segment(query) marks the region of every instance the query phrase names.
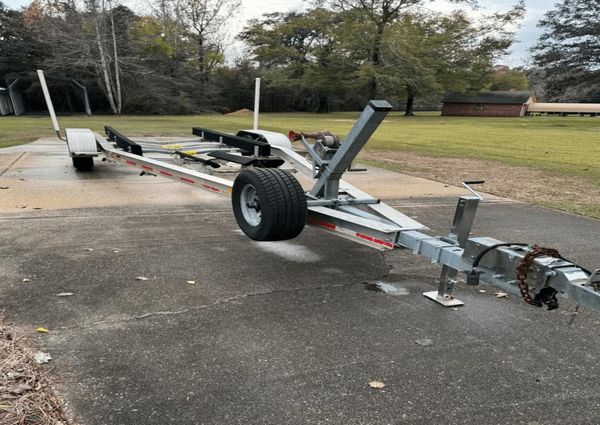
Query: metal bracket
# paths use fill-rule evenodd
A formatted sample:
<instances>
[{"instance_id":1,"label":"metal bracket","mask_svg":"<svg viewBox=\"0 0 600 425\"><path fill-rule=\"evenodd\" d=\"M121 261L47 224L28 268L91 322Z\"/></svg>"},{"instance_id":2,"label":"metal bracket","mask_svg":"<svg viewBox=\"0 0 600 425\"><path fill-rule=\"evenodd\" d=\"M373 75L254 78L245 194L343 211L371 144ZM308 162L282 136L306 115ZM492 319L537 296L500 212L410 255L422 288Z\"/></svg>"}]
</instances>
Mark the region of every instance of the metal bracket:
<instances>
[{"instance_id":1,"label":"metal bracket","mask_svg":"<svg viewBox=\"0 0 600 425\"><path fill-rule=\"evenodd\" d=\"M339 190L339 182L342 175L350 167L352 162L381 123L392 107L388 102L379 100L371 100L367 106L363 111L344 141L329 162L320 167L319 172L319 177L312 189L310 193L315 196L327 198L337 198Z\"/></svg>"},{"instance_id":2,"label":"metal bracket","mask_svg":"<svg viewBox=\"0 0 600 425\"><path fill-rule=\"evenodd\" d=\"M223 143L229 146L237 148L247 154L263 157L268 157L271 155L270 144L266 142L246 137L240 137L208 129L197 127L195 127L191 130L193 134L209 141Z\"/></svg>"},{"instance_id":3,"label":"metal bracket","mask_svg":"<svg viewBox=\"0 0 600 425\"><path fill-rule=\"evenodd\" d=\"M592 288L597 291L600 291L600 269L595 269L592 273L587 280L587 281L584 285Z\"/></svg>"},{"instance_id":4,"label":"metal bracket","mask_svg":"<svg viewBox=\"0 0 600 425\"><path fill-rule=\"evenodd\" d=\"M451 295L439 296L437 291L431 291L429 292L424 292L423 295L428 298L436 302L445 307L456 307L465 305L465 303L455 298Z\"/></svg>"},{"instance_id":5,"label":"metal bracket","mask_svg":"<svg viewBox=\"0 0 600 425\"><path fill-rule=\"evenodd\" d=\"M105 131L108 140L117 144L117 146L124 150L124 151L132 153L139 156L143 156L143 150L140 145L119 132L113 128L109 126L105 126Z\"/></svg>"},{"instance_id":6,"label":"metal bracket","mask_svg":"<svg viewBox=\"0 0 600 425\"><path fill-rule=\"evenodd\" d=\"M481 195L471 188L470 185L479 184L484 184L483 180L463 181L461 184L475 196L461 196L458 201L456 208L451 230L449 234L448 239L463 248L470 235L472 227L479 203L484 199ZM464 305L464 303L454 298L452 294L458 273L459 271L444 264L440 275L438 291L429 291L422 294L444 306L449 307Z\"/></svg>"}]
</instances>

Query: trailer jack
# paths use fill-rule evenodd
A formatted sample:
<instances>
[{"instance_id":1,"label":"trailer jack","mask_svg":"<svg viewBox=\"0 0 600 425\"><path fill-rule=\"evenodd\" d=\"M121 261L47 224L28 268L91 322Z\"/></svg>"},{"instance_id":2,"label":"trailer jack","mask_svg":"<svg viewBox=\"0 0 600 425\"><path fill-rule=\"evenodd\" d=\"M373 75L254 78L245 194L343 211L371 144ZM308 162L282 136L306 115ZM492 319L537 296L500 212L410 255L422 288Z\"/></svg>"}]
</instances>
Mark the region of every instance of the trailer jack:
<instances>
[{"instance_id":1,"label":"trailer jack","mask_svg":"<svg viewBox=\"0 0 600 425\"><path fill-rule=\"evenodd\" d=\"M467 194L459 197L451 228L447 236L431 236L424 225L346 182L341 176L352 167L353 161L391 109L387 101L375 100L369 102L343 142L329 132L309 133L291 131L288 136L264 130L242 130L233 135L202 128L193 128L194 139L185 142L185 148L135 142L111 127L106 127L106 137L85 129L65 129L66 142L75 167L82 171L92 170L94 157L136 168L146 173L172 179L215 193L231 196L234 215L239 227L248 237L260 241L290 239L300 235L306 223L322 230L380 250L407 249L441 266L438 290L425 292L425 296L447 308L464 304L453 296L454 286L462 274L467 285L478 285L482 282L522 297L531 304L557 308L555 293L563 293L580 305L600 310L600 271L590 272L549 251L530 244L512 244L488 237L471 237L471 231L479 203L484 199L472 187L484 181L464 181L463 185ZM238 173L234 181L215 175L215 167L224 165L237 168ZM201 169L147 157L147 153L169 154ZM61 135L43 75L39 70L41 83L56 132ZM307 191L290 171L303 174L314 183ZM292 149L292 141L300 141L311 160Z\"/></svg>"}]
</instances>

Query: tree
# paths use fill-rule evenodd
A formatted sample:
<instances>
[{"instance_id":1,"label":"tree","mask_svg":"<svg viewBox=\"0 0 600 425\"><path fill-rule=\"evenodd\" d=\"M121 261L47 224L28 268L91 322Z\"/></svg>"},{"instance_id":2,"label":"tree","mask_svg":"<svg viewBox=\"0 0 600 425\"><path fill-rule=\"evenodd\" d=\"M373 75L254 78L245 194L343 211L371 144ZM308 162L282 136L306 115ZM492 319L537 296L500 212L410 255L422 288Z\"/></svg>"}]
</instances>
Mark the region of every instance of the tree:
<instances>
[{"instance_id":1,"label":"tree","mask_svg":"<svg viewBox=\"0 0 600 425\"><path fill-rule=\"evenodd\" d=\"M117 49L114 28L114 20L111 8L108 12L105 8L105 3L97 0L86 0L85 4L93 26L95 43L97 48L97 57L99 61L98 71L102 76L103 86L111 109L114 115L120 114L122 106L121 100L122 96L121 91ZM101 28L103 17L108 14L110 16L113 51L112 61L114 65L115 72L113 77L110 67L110 61L105 33L105 28Z\"/></svg>"},{"instance_id":2,"label":"tree","mask_svg":"<svg viewBox=\"0 0 600 425\"><path fill-rule=\"evenodd\" d=\"M122 110L122 72L125 61L120 52L126 51L127 39L118 36L127 31L122 29L129 24L123 21L125 17L135 16L128 8L102 0L86 0L81 4L73 2L57 2L49 0L34 0L26 10L25 15L30 26L35 29L36 37L43 43L48 55L42 66L61 75L78 75L85 78L95 78L104 94L112 114L120 114ZM121 23L121 29L117 30L117 23Z\"/></svg>"},{"instance_id":3,"label":"tree","mask_svg":"<svg viewBox=\"0 0 600 425\"><path fill-rule=\"evenodd\" d=\"M216 84L220 89L218 96L220 100L219 111L226 113L235 111L242 108L251 109L254 107L254 84L259 71L246 59L241 59L233 67L222 67L216 70ZM261 100L265 98L263 89Z\"/></svg>"},{"instance_id":4,"label":"tree","mask_svg":"<svg viewBox=\"0 0 600 425\"><path fill-rule=\"evenodd\" d=\"M334 9L349 12L348 16L353 18L361 27L361 41L365 48L365 59L370 66L370 74L368 92L371 99L378 98L378 80L376 75L377 69L381 64L382 45L386 30L395 23L399 21L402 16L416 6L429 2L429 0L330 0L329 4ZM476 0L448 0L453 3L476 4Z\"/></svg>"},{"instance_id":5,"label":"tree","mask_svg":"<svg viewBox=\"0 0 600 425\"><path fill-rule=\"evenodd\" d=\"M463 93L480 90L488 84L496 60L504 54L513 42L512 24L523 15L524 6L520 3L512 9L504 13L496 13L475 21L462 11L456 11L449 14L431 13L418 13L406 14L386 31L381 46L381 64L375 71L375 75L386 92L398 94L403 91L406 96L406 115L411 116L416 95L441 94L445 92Z\"/></svg>"},{"instance_id":6,"label":"tree","mask_svg":"<svg viewBox=\"0 0 600 425\"><path fill-rule=\"evenodd\" d=\"M177 76L181 77L184 64L197 52L191 42L188 29L179 17L179 6L177 0L157 0L149 3L152 12L151 16L143 16L137 22L134 30L136 38L145 60L151 60L153 69L158 67L173 79Z\"/></svg>"},{"instance_id":7,"label":"tree","mask_svg":"<svg viewBox=\"0 0 600 425\"><path fill-rule=\"evenodd\" d=\"M529 89L530 84L527 76L521 71L517 69L511 69L506 66L499 66L494 69L494 72L491 77L491 81L487 87L489 90L496 91L526 90Z\"/></svg>"},{"instance_id":8,"label":"tree","mask_svg":"<svg viewBox=\"0 0 600 425\"><path fill-rule=\"evenodd\" d=\"M559 101L588 101L600 92L600 2L587 0L563 0L539 22L538 26L545 30L533 50L534 63L538 68L538 74L543 81L546 94L550 100Z\"/></svg>"},{"instance_id":9,"label":"tree","mask_svg":"<svg viewBox=\"0 0 600 425\"><path fill-rule=\"evenodd\" d=\"M249 44L252 50L253 59L258 63L268 84L267 90L276 88L282 91L289 91L297 108L304 110L315 110L319 112L328 112L332 101L339 95L350 90L360 84L360 79L357 73L359 68L351 56L352 52L348 48L343 36L345 23L342 14L321 8L317 8L300 13L296 12L267 14L261 19L253 20L240 35L240 39Z\"/></svg>"},{"instance_id":10,"label":"tree","mask_svg":"<svg viewBox=\"0 0 600 425\"><path fill-rule=\"evenodd\" d=\"M47 53L43 46L37 39L31 28L27 24L23 12L7 9L4 4L0 2L0 77L7 77L12 74L17 74L30 71L37 68L43 60Z\"/></svg>"},{"instance_id":11,"label":"tree","mask_svg":"<svg viewBox=\"0 0 600 425\"><path fill-rule=\"evenodd\" d=\"M416 96L441 95L446 91L459 92L478 91L489 83L495 61L504 54L512 43L514 23L523 15L523 2L506 12L483 16L476 20L465 12L457 11L447 14L404 9L419 2L398 2L394 10L385 12L386 16L392 13L399 17L385 28L378 43L377 59L374 65L372 50L372 37L379 37L370 20L357 18L365 12L356 9L336 10L318 8L299 13L272 13L252 22L239 37L250 45L253 59L258 63L269 87L278 87L280 97L289 96L288 91L295 93L294 105L303 105L299 109L326 112L332 104L341 109L351 108L373 97L373 86L377 88L377 96L393 97L406 96L406 114L411 115ZM379 2L384 9L394 2Z\"/></svg>"},{"instance_id":12,"label":"tree","mask_svg":"<svg viewBox=\"0 0 600 425\"><path fill-rule=\"evenodd\" d=\"M228 22L237 11L241 5L241 0L180 0L177 5L178 18L189 27L197 44L197 65L202 78L206 79L207 73L213 70L215 66L223 61L223 46L220 31L227 21Z\"/></svg>"}]
</instances>

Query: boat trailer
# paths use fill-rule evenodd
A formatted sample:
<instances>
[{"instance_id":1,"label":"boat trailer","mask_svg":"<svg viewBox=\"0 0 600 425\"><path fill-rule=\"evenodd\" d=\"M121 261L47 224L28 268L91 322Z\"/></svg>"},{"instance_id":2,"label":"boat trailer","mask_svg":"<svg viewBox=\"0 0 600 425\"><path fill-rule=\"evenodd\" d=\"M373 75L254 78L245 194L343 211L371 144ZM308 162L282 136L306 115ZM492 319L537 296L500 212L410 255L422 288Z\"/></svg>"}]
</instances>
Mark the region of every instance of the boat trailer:
<instances>
[{"instance_id":1,"label":"boat trailer","mask_svg":"<svg viewBox=\"0 0 600 425\"><path fill-rule=\"evenodd\" d=\"M430 235L424 225L346 182L341 178L345 172L353 171L352 162L393 107L384 100L371 100L344 140L326 131L311 133L292 131L287 135L263 130L242 130L233 135L198 127L191 129L195 137L176 146L136 142L107 125L104 136L87 129L67 128L63 139L42 72L38 72L54 128L59 138L66 141L74 167L80 171L92 171L95 158L136 168L142 173L172 179L211 192L231 196L234 216L239 227L249 238L259 241L272 241L292 239L299 235L306 224L379 250L407 249L441 266L438 290L422 293L427 297L448 308L464 304L453 296L453 288L462 274L466 285L478 285L482 282L522 297L529 304L551 310L558 308L557 293L565 294L579 305L600 310L600 269L591 272L561 257L557 251L535 245L508 243L489 237L471 237L471 231L478 207L483 197L472 187L484 181L466 181L462 183L468 193L459 197L451 228L447 236ZM228 167L237 173L234 181L215 175L219 167ZM312 188L304 190L294 173L301 173L312 182ZM147 157L147 153L169 154L175 160L170 162ZM306 152L302 155L292 148L292 142L300 142Z\"/></svg>"}]
</instances>

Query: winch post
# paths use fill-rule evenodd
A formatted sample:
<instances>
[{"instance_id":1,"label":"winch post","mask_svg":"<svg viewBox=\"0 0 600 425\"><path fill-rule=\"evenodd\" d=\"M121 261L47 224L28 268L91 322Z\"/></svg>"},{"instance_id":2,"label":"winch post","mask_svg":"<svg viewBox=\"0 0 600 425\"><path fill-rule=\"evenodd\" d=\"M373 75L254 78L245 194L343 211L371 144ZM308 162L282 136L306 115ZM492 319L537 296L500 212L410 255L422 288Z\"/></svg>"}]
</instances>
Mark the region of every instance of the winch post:
<instances>
[{"instance_id":1,"label":"winch post","mask_svg":"<svg viewBox=\"0 0 600 425\"><path fill-rule=\"evenodd\" d=\"M450 232L449 231L448 239L454 242L459 246L464 248L471 232L479 203L483 198L469 186L471 185L485 183L479 180L477 181L468 181L462 182L463 186L473 193L473 196L461 196L458 200ZM448 307L464 305L464 303L454 298L452 294L458 273L459 271L447 265L443 265L439 280L439 284L438 291L431 291L423 293L423 295L443 305Z\"/></svg>"},{"instance_id":2,"label":"winch post","mask_svg":"<svg viewBox=\"0 0 600 425\"><path fill-rule=\"evenodd\" d=\"M38 77L41 85L45 100L50 116L53 127L56 134L59 139L63 140L60 133L60 127L54 110L53 105L45 78L44 74L42 70L37 70Z\"/></svg>"},{"instance_id":3,"label":"winch post","mask_svg":"<svg viewBox=\"0 0 600 425\"><path fill-rule=\"evenodd\" d=\"M320 168L320 175L317 181L309 193L315 197L323 197L329 199L337 199L339 191L339 181L344 172L350 167L352 162L381 123L392 107L388 102L381 100L371 100L360 116L342 144L331 160Z\"/></svg>"}]
</instances>

